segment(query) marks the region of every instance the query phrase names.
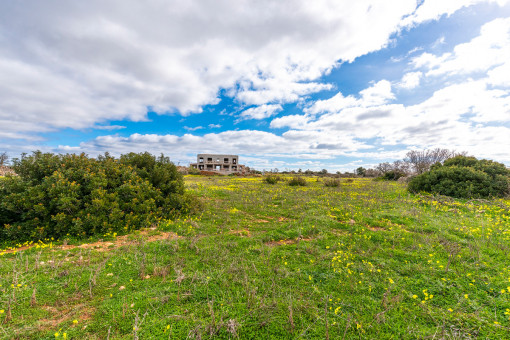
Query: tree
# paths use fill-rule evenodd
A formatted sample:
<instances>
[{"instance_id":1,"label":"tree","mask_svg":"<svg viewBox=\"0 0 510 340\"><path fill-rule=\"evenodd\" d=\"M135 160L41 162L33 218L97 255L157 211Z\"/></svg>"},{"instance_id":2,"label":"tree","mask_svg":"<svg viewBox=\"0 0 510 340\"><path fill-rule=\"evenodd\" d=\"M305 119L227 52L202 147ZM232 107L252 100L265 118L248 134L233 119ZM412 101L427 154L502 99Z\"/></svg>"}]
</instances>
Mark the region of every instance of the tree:
<instances>
[{"instance_id":1,"label":"tree","mask_svg":"<svg viewBox=\"0 0 510 340\"><path fill-rule=\"evenodd\" d=\"M6 152L2 152L4 153L0 153L0 166L6 165L8 161L9 158Z\"/></svg>"},{"instance_id":2,"label":"tree","mask_svg":"<svg viewBox=\"0 0 510 340\"><path fill-rule=\"evenodd\" d=\"M358 167L355 172L357 176L359 176L364 177L366 172L366 169L362 167Z\"/></svg>"},{"instance_id":3,"label":"tree","mask_svg":"<svg viewBox=\"0 0 510 340\"><path fill-rule=\"evenodd\" d=\"M391 164L387 162L383 162L385 163L380 163L376 168L381 174L385 174L385 173L390 171L394 169L393 168Z\"/></svg>"},{"instance_id":4,"label":"tree","mask_svg":"<svg viewBox=\"0 0 510 340\"><path fill-rule=\"evenodd\" d=\"M452 150L437 148L436 149L417 151L419 150L412 150L407 153L405 159L404 157L404 162L410 163L414 170L417 174L421 174L429 170L431 166L437 163L442 163L446 160L450 158L454 157L458 155L465 155L465 153L458 153Z\"/></svg>"}]
</instances>

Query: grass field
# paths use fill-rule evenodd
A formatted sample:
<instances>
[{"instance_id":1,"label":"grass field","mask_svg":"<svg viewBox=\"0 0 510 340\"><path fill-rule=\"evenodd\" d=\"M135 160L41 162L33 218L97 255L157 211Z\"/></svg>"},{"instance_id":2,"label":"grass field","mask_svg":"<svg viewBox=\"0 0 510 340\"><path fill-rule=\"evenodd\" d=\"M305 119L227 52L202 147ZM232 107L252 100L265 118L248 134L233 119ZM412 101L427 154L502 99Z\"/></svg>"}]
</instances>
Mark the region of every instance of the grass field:
<instances>
[{"instance_id":1,"label":"grass field","mask_svg":"<svg viewBox=\"0 0 510 340\"><path fill-rule=\"evenodd\" d=\"M340 187L325 187L319 178L307 178L307 186L289 186L284 182L272 185L264 183L261 178L188 176L185 185L202 201L201 213L186 219L162 223L157 227L126 236L105 235L102 241L92 240L85 244L47 240L0 250L0 338L9 339L208 339L212 338L253 339L467 339L504 339L510 336L510 200L466 201L408 194L402 184L358 179L350 182L343 178Z\"/></svg>"}]
</instances>

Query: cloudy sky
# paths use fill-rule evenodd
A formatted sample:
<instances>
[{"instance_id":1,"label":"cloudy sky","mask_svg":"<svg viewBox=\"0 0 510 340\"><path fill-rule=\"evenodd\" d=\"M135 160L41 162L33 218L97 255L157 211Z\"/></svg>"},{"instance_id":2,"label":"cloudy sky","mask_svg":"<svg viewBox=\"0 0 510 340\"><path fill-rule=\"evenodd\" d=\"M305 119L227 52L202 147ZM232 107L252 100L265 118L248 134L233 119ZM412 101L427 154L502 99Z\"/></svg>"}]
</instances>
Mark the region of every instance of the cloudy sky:
<instances>
[{"instance_id":1,"label":"cloudy sky","mask_svg":"<svg viewBox=\"0 0 510 340\"><path fill-rule=\"evenodd\" d=\"M0 3L0 152L7 151L12 157L38 149L55 152L85 152L93 156L106 151L115 154L144 151L168 154L175 163L186 164L200 152L240 154L240 162L259 169L327 169L331 171L344 171L402 158L408 150L443 147L510 164L510 0L357 0L250 1L244 0L98 0L78 1L56 0L5 0Z\"/></svg>"}]
</instances>

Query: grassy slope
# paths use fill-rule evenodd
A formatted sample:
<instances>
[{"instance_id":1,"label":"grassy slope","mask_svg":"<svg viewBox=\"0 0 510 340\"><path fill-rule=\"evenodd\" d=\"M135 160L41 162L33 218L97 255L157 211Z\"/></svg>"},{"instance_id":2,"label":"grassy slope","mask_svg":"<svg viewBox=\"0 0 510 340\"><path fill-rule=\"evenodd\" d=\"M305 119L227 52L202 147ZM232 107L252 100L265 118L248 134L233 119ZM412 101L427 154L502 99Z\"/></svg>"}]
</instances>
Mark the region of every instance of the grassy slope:
<instances>
[{"instance_id":1,"label":"grassy slope","mask_svg":"<svg viewBox=\"0 0 510 340\"><path fill-rule=\"evenodd\" d=\"M291 187L283 183L272 185L262 183L260 178L186 177L187 184L204 202L203 214L190 219L161 225L159 230L173 232L181 236L148 243L147 235L131 235L132 243L106 251L78 248L60 251L58 247L40 247L0 256L0 338L66 338L112 339L151 338L238 338L245 339L344 338L412 339L431 336L442 338L506 338L510 328L510 201L467 202L409 195L400 184L359 180L331 189L311 178L307 187Z\"/></svg>"}]
</instances>

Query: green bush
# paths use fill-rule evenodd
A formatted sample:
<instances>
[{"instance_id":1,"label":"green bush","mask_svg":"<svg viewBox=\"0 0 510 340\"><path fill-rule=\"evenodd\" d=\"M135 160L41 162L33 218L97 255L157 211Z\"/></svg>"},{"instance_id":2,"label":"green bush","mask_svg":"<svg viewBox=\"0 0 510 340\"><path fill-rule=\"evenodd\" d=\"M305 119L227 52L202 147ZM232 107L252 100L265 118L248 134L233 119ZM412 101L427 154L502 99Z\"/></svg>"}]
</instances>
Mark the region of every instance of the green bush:
<instances>
[{"instance_id":1,"label":"green bush","mask_svg":"<svg viewBox=\"0 0 510 340\"><path fill-rule=\"evenodd\" d=\"M396 170L392 170L383 174L380 178L383 180L392 180L396 181L400 178L406 176L406 174L400 171Z\"/></svg>"},{"instance_id":2,"label":"green bush","mask_svg":"<svg viewBox=\"0 0 510 340\"><path fill-rule=\"evenodd\" d=\"M281 177L277 175L269 174L264 177L263 181L269 184L275 184L281 181Z\"/></svg>"},{"instance_id":3,"label":"green bush","mask_svg":"<svg viewBox=\"0 0 510 340\"><path fill-rule=\"evenodd\" d=\"M200 170L192 167L190 166L188 169L188 174L191 175L200 175Z\"/></svg>"},{"instance_id":4,"label":"green bush","mask_svg":"<svg viewBox=\"0 0 510 340\"><path fill-rule=\"evenodd\" d=\"M459 198L477 198L502 197L509 194L510 182L510 171L503 164L488 160L478 160L473 157L457 156L447 160L442 165L438 163L431 167L430 171L414 177L409 184L408 190L412 192L418 192L422 191L444 195Z\"/></svg>"},{"instance_id":5,"label":"green bush","mask_svg":"<svg viewBox=\"0 0 510 340\"><path fill-rule=\"evenodd\" d=\"M326 178L324 181L324 186L329 187L339 187L340 185L341 184L339 179L331 178Z\"/></svg>"},{"instance_id":6,"label":"green bush","mask_svg":"<svg viewBox=\"0 0 510 340\"><path fill-rule=\"evenodd\" d=\"M307 184L305 178L296 176L289 180L288 185L293 186L306 186Z\"/></svg>"},{"instance_id":7,"label":"green bush","mask_svg":"<svg viewBox=\"0 0 510 340\"><path fill-rule=\"evenodd\" d=\"M138 154L131 153L116 159L106 154L95 159L82 155L57 155L49 153L34 152L30 157L25 155L19 160L15 160L13 168L19 176L9 177L0 182L0 240L33 240L53 237L58 238L68 235L80 237L111 232L123 232L148 226L163 218L168 218L175 212L189 210L191 202L184 194L184 186L182 177L177 171L176 167L164 156L157 158L148 153Z\"/></svg>"}]
</instances>

